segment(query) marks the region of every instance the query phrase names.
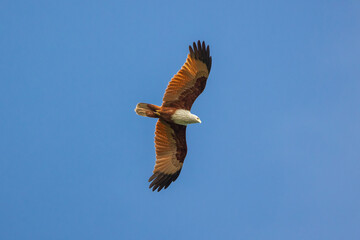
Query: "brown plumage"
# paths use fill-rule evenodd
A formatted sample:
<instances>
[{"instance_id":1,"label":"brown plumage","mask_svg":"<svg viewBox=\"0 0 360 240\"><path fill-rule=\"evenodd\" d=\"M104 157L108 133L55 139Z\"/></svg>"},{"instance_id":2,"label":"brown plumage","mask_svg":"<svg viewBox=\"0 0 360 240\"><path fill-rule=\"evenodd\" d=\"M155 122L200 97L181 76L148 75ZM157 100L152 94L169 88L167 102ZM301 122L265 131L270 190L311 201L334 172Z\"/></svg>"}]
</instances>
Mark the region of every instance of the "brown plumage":
<instances>
[{"instance_id":1,"label":"brown plumage","mask_svg":"<svg viewBox=\"0 0 360 240\"><path fill-rule=\"evenodd\" d=\"M155 136L156 162L153 174L149 179L150 184L149 188L159 191L168 187L172 182L176 180L180 173L187 153L186 136L186 128L187 124L196 123L202 123L197 116L190 113L191 107L198 96L202 93L205 88L207 79L210 72L212 59L210 55L209 47L203 42L198 41L197 44L193 43L193 48L189 46L189 53L185 63L176 75L170 81L164 95L162 106L157 106L152 104L140 103L137 105L135 110L138 115L155 118L159 118L156 125Z\"/></svg>"}]
</instances>

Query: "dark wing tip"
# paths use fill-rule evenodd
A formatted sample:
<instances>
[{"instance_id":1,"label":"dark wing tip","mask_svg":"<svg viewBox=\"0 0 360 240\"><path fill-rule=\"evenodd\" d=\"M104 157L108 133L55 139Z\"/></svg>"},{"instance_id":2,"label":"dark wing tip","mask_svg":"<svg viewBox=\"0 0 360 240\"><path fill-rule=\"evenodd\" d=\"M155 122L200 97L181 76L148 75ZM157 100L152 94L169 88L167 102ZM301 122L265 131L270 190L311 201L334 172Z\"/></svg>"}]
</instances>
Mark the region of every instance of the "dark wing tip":
<instances>
[{"instance_id":1,"label":"dark wing tip","mask_svg":"<svg viewBox=\"0 0 360 240\"><path fill-rule=\"evenodd\" d=\"M158 192L162 190L163 188L165 189L173 182L177 179L181 171L181 169L179 170L173 174L165 174L160 172L156 172L149 178L149 182L151 182L151 184L149 186L150 190L152 187L152 191L154 191L157 189Z\"/></svg>"},{"instance_id":2,"label":"dark wing tip","mask_svg":"<svg viewBox=\"0 0 360 240\"><path fill-rule=\"evenodd\" d=\"M191 46L192 45L189 45L189 49L190 55L192 58L195 58L195 55L193 50Z\"/></svg>"},{"instance_id":3,"label":"dark wing tip","mask_svg":"<svg viewBox=\"0 0 360 240\"><path fill-rule=\"evenodd\" d=\"M200 42L200 40L199 39L196 45L196 42L193 42L193 48L190 47L192 46L189 46L190 56L196 59L198 59L206 64L208 70L210 73L211 67L212 59L210 55L210 51L209 47L210 46L205 44L205 41Z\"/></svg>"}]
</instances>

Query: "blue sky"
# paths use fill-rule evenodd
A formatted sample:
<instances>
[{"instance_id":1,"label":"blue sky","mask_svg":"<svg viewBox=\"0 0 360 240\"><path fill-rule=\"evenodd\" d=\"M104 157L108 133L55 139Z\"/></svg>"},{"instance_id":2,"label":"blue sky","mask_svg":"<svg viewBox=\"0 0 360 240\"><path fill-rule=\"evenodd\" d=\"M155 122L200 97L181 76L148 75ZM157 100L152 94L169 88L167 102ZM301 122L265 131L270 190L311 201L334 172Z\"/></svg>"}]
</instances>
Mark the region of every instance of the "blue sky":
<instances>
[{"instance_id":1,"label":"blue sky","mask_svg":"<svg viewBox=\"0 0 360 240\"><path fill-rule=\"evenodd\" d=\"M0 239L8 239L265 239L360 239L360 67L360 1L280 1L1 1L0 13ZM137 116L133 110L138 102L160 104L167 83L185 61L189 44L199 39L210 45L213 61L212 70L206 89L193 106L192 112L199 116L204 123L190 126L187 131L188 153L181 175L168 189L159 193L150 191L147 180L152 173L155 157L153 138L155 121Z\"/></svg>"}]
</instances>

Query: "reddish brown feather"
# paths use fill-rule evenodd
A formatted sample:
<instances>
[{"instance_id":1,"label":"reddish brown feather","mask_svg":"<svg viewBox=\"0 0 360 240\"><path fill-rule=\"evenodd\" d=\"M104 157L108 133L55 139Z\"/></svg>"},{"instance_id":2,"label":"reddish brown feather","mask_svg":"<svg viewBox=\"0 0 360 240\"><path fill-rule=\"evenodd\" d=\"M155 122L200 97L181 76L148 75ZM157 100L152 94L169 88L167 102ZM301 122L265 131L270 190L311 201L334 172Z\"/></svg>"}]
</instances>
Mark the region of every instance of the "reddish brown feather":
<instances>
[{"instance_id":1,"label":"reddish brown feather","mask_svg":"<svg viewBox=\"0 0 360 240\"><path fill-rule=\"evenodd\" d=\"M186 126L179 125L167 122L161 118L158 121L156 125L155 135L155 139L156 157L157 158L153 174L149 179L150 184L149 188L158 189L158 191L171 184L171 182L175 181L179 174L181 170L187 152L186 139Z\"/></svg>"},{"instance_id":2,"label":"reddish brown feather","mask_svg":"<svg viewBox=\"0 0 360 240\"><path fill-rule=\"evenodd\" d=\"M209 46L206 46L204 42L197 41L197 45L194 41L193 48L189 45L189 54L186 62L179 71L172 79L169 84L165 92L162 107L170 107L179 108L183 109L190 110L193 104L196 99L203 91L206 85L206 81L211 69L211 59L209 50Z\"/></svg>"}]
</instances>

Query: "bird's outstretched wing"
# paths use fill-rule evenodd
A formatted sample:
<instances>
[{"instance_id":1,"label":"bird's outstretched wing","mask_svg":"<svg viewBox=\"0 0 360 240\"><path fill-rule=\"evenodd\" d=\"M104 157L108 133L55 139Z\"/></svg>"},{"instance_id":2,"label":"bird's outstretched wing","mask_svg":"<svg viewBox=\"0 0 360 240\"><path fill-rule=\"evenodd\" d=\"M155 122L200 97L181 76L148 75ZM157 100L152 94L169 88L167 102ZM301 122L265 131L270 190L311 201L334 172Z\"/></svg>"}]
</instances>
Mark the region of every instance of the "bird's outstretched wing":
<instances>
[{"instance_id":1,"label":"bird's outstretched wing","mask_svg":"<svg viewBox=\"0 0 360 240\"><path fill-rule=\"evenodd\" d=\"M163 107L174 107L183 109L190 110L194 102L198 96L202 93L205 88L207 79L209 75L211 67L212 59L210 53L209 46L205 47L205 42L200 43L198 40L197 46L195 42L193 44L193 48L189 45L189 53L185 63L177 74L173 77L169 83L164 95L163 100Z\"/></svg>"},{"instance_id":2,"label":"bird's outstretched wing","mask_svg":"<svg viewBox=\"0 0 360 240\"><path fill-rule=\"evenodd\" d=\"M159 191L164 188L166 189L172 182L176 180L180 173L187 152L186 137L186 126L168 123L163 120L159 119L156 125L155 136L156 159L156 163L153 171L153 175L149 179L150 184L149 188L152 188L153 191L157 189Z\"/></svg>"}]
</instances>

